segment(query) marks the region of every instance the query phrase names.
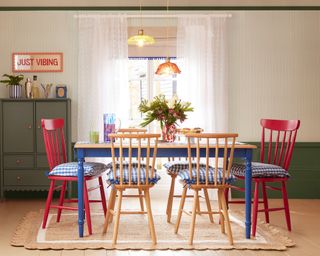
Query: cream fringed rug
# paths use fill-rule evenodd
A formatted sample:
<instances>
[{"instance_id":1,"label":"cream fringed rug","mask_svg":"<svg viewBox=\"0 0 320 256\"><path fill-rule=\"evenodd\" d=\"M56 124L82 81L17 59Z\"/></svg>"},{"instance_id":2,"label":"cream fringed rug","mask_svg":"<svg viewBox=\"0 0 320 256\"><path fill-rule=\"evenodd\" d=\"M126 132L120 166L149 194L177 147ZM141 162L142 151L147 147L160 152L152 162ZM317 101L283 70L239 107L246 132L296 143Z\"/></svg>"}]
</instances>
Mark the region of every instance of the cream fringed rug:
<instances>
[{"instance_id":1,"label":"cream fringed rug","mask_svg":"<svg viewBox=\"0 0 320 256\"><path fill-rule=\"evenodd\" d=\"M256 239L245 239L244 219L243 215L235 212L230 212L234 241L234 245L230 246L226 235L221 234L218 219L214 224L210 223L207 215L197 216L194 242L193 246L188 245L190 217L186 215L182 216L181 226L178 235L174 234L175 215L172 219L172 223L166 223L166 215L154 215L154 219L158 245L153 246L150 238L147 219L147 215L121 215L117 246L112 246L111 242L113 229L113 222L106 235L102 235L102 227L104 219L102 214L92 213L93 235L82 238L78 238L77 214L63 214L60 223L55 223L56 214L49 215L47 229L41 229L42 211L38 212L31 212L26 215L16 229L10 245L24 247L28 249L97 249L101 248L110 249L139 249L152 250L157 249L161 250L170 249L176 250L181 249L194 249L198 250L213 249L254 249L277 250L284 250L288 247L294 246L294 243L277 229L271 225L259 224ZM87 234L86 225L85 227L85 234Z\"/></svg>"}]
</instances>

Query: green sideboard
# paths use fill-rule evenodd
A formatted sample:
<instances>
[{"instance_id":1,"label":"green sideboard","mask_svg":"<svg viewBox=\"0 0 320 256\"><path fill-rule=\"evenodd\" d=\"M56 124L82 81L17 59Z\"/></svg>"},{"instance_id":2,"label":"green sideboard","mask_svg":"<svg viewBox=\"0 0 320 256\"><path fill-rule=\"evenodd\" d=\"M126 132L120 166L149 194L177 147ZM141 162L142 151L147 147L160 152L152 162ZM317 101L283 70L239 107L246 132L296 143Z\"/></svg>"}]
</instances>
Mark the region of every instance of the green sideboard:
<instances>
[{"instance_id":1,"label":"green sideboard","mask_svg":"<svg viewBox=\"0 0 320 256\"><path fill-rule=\"evenodd\" d=\"M1 122L0 129L1 138L0 149L1 158L0 159L1 173L0 178L1 198L5 197L5 191L36 191L47 190L49 187L49 182L46 173L48 170L48 166L42 132L41 123L41 118L64 118L65 122L65 136L68 155L68 159L70 159L71 153L71 99L0 99L0 118Z\"/></svg>"}]
</instances>

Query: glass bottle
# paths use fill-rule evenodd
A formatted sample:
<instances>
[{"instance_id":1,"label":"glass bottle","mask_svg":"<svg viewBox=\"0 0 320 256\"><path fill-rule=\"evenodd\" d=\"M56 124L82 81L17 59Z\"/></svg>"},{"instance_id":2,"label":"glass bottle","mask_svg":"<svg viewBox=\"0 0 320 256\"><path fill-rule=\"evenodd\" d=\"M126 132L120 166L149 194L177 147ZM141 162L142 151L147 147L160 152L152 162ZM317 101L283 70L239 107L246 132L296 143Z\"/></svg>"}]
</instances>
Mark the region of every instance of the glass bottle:
<instances>
[{"instance_id":1,"label":"glass bottle","mask_svg":"<svg viewBox=\"0 0 320 256\"><path fill-rule=\"evenodd\" d=\"M31 98L32 94L31 96L32 89L32 85L30 77L29 79L28 77L25 83L25 94L26 98Z\"/></svg>"},{"instance_id":2,"label":"glass bottle","mask_svg":"<svg viewBox=\"0 0 320 256\"><path fill-rule=\"evenodd\" d=\"M31 94L31 98L35 99L40 98L40 91L37 79L37 77L35 74L33 77L32 85Z\"/></svg>"}]
</instances>

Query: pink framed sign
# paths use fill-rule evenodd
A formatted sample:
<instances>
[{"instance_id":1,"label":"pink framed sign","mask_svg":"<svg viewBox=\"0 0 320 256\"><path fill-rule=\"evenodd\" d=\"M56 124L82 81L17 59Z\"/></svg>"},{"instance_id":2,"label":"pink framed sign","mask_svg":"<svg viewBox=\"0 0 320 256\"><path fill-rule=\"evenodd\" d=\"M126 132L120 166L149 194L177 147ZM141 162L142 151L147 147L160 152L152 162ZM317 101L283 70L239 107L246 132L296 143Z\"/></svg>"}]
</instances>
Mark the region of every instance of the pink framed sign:
<instances>
[{"instance_id":1,"label":"pink framed sign","mask_svg":"<svg viewBox=\"0 0 320 256\"><path fill-rule=\"evenodd\" d=\"M20 52L12 54L12 71L15 72L63 72L63 53L59 52Z\"/></svg>"}]
</instances>

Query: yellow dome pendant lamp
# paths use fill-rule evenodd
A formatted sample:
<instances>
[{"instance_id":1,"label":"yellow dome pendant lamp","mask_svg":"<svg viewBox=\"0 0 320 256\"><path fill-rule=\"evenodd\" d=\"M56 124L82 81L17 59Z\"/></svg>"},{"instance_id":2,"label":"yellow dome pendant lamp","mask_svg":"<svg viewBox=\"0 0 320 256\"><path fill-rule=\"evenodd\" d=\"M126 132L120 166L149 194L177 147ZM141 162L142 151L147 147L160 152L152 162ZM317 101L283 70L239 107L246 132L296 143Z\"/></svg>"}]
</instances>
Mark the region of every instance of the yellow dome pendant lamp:
<instances>
[{"instance_id":1,"label":"yellow dome pendant lamp","mask_svg":"<svg viewBox=\"0 0 320 256\"><path fill-rule=\"evenodd\" d=\"M170 59L168 49L168 26L167 24L166 33L166 44L167 56L165 62L159 65L155 73L155 74L160 75L167 75L180 74L181 72L181 71L178 66L174 63L170 62ZM169 12L169 0L167 0L167 16Z\"/></svg>"},{"instance_id":2,"label":"yellow dome pendant lamp","mask_svg":"<svg viewBox=\"0 0 320 256\"><path fill-rule=\"evenodd\" d=\"M147 35L144 34L144 30L142 28L142 7L141 0L139 1L140 9L140 28L138 31L138 35L131 36L128 40L128 44L131 45L137 45L138 47L142 47L145 45L151 45L155 43L155 39L151 36Z\"/></svg>"}]
</instances>

